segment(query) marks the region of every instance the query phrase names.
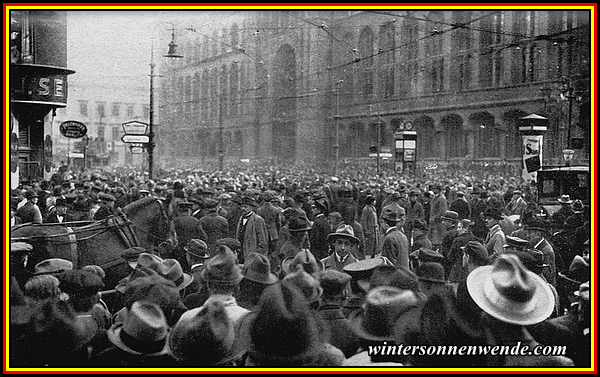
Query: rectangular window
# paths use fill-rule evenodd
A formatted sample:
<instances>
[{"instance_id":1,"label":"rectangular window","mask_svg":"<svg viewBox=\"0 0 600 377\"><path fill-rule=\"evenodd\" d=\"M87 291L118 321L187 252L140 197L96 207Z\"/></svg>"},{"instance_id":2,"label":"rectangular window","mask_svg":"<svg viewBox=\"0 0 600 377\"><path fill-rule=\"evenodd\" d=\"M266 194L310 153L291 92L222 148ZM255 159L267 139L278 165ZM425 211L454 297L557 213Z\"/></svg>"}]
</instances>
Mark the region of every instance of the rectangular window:
<instances>
[{"instance_id":1,"label":"rectangular window","mask_svg":"<svg viewBox=\"0 0 600 377\"><path fill-rule=\"evenodd\" d=\"M99 117L102 118L105 116L105 107L104 103L98 103L97 106L97 112Z\"/></svg>"},{"instance_id":2,"label":"rectangular window","mask_svg":"<svg viewBox=\"0 0 600 377\"><path fill-rule=\"evenodd\" d=\"M79 101L79 105L80 113L82 116L88 116L88 103L84 101Z\"/></svg>"},{"instance_id":3,"label":"rectangular window","mask_svg":"<svg viewBox=\"0 0 600 377\"><path fill-rule=\"evenodd\" d=\"M134 106L130 104L130 105L127 106L127 117L130 118L134 117Z\"/></svg>"},{"instance_id":4,"label":"rectangular window","mask_svg":"<svg viewBox=\"0 0 600 377\"><path fill-rule=\"evenodd\" d=\"M112 140L120 140L120 127L113 127L112 130Z\"/></svg>"},{"instance_id":5,"label":"rectangular window","mask_svg":"<svg viewBox=\"0 0 600 377\"><path fill-rule=\"evenodd\" d=\"M114 103L112 109L112 116L117 117L119 116L120 104L116 103Z\"/></svg>"},{"instance_id":6,"label":"rectangular window","mask_svg":"<svg viewBox=\"0 0 600 377\"><path fill-rule=\"evenodd\" d=\"M98 139L103 140L104 140L105 136L105 126L101 125L99 125L98 128Z\"/></svg>"}]
</instances>

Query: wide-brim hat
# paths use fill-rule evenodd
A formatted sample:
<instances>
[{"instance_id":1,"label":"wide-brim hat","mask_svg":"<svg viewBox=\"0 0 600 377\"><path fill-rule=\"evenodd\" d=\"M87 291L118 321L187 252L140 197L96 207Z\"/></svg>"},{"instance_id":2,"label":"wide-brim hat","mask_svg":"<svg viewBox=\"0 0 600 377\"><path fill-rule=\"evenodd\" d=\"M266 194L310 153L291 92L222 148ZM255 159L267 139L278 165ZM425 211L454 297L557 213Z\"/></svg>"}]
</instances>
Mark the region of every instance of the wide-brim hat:
<instances>
[{"instance_id":1,"label":"wide-brim hat","mask_svg":"<svg viewBox=\"0 0 600 377\"><path fill-rule=\"evenodd\" d=\"M562 195L561 196L558 200L559 203L565 204L569 204L573 203L573 200L571 200L570 195L566 194Z\"/></svg>"},{"instance_id":2,"label":"wide-brim hat","mask_svg":"<svg viewBox=\"0 0 600 377\"><path fill-rule=\"evenodd\" d=\"M179 290L181 290L188 286L194 279L194 276L188 273L183 272L182 268L180 264L177 260L173 259L165 259L159 266L158 271L159 275L173 282Z\"/></svg>"},{"instance_id":3,"label":"wide-brim hat","mask_svg":"<svg viewBox=\"0 0 600 377\"><path fill-rule=\"evenodd\" d=\"M234 325L227 313L224 304L218 301L214 301L205 305L193 316L183 316L173 328L169 336L169 347L174 358L184 365L197 366L214 366L225 365L232 361L240 358L247 351L242 347L236 347L234 336ZM199 359L198 355L203 355Z\"/></svg>"},{"instance_id":4,"label":"wide-brim hat","mask_svg":"<svg viewBox=\"0 0 600 377\"><path fill-rule=\"evenodd\" d=\"M473 299L481 309L493 317L510 324L526 326L541 322L549 317L554 309L554 295L546 282L538 275L526 269L516 255L508 254L501 254L492 266L482 266L472 271L467 278L467 288Z\"/></svg>"},{"instance_id":5,"label":"wide-brim hat","mask_svg":"<svg viewBox=\"0 0 600 377\"><path fill-rule=\"evenodd\" d=\"M305 271L311 274L319 273L325 270L324 264L320 260L316 259L314 255L307 249L303 249L294 256L285 258L282 262L281 265L282 270L287 274L294 270L297 265L302 265Z\"/></svg>"},{"instance_id":6,"label":"wide-brim hat","mask_svg":"<svg viewBox=\"0 0 600 377\"><path fill-rule=\"evenodd\" d=\"M411 290L403 290L395 287L381 286L372 289L368 292L363 305L364 311L359 310L352 313L349 318L352 329L356 335L363 339L377 342L386 341L395 341L395 336L394 326L396 322L402 315L410 310L419 306L422 302L422 298L415 292Z\"/></svg>"},{"instance_id":7,"label":"wide-brim hat","mask_svg":"<svg viewBox=\"0 0 600 377\"><path fill-rule=\"evenodd\" d=\"M559 278L567 281L574 284L581 284L586 281L590 279L591 272L590 269L590 265L582 256L576 255L569 266L568 270L564 272L559 272L558 275Z\"/></svg>"},{"instance_id":8,"label":"wide-brim hat","mask_svg":"<svg viewBox=\"0 0 600 377\"><path fill-rule=\"evenodd\" d=\"M244 277L242 273L236 257L232 250L226 246L222 246L220 252L204 263L204 268L201 273L201 278L207 282L217 282L233 284L238 284Z\"/></svg>"},{"instance_id":9,"label":"wide-brim hat","mask_svg":"<svg viewBox=\"0 0 600 377\"><path fill-rule=\"evenodd\" d=\"M270 260L264 255L256 252L252 252L247 255L242 269L242 273L245 279L255 282L267 285L274 284L279 280L277 276L271 272Z\"/></svg>"},{"instance_id":10,"label":"wide-brim hat","mask_svg":"<svg viewBox=\"0 0 600 377\"><path fill-rule=\"evenodd\" d=\"M179 290L173 282L147 269L143 269L147 274L143 274L142 269L136 269L136 276L123 285L124 289L117 289L118 292L123 294L125 306L128 306L134 302L140 300L148 301L156 304L164 308L187 310L181 298Z\"/></svg>"},{"instance_id":11,"label":"wide-brim hat","mask_svg":"<svg viewBox=\"0 0 600 377\"><path fill-rule=\"evenodd\" d=\"M199 239L191 239L188 243L184 248L187 253L199 258L207 259L210 258L210 254L207 249L207 246L205 242Z\"/></svg>"},{"instance_id":12,"label":"wide-brim hat","mask_svg":"<svg viewBox=\"0 0 600 377\"><path fill-rule=\"evenodd\" d=\"M133 303L131 307L126 313L124 322L113 325L107 331L107 335L110 342L120 349L130 354L136 355L157 356L164 355L169 353L168 338L170 331L164 314L161 308L157 305L152 303L142 301L138 301Z\"/></svg>"},{"instance_id":13,"label":"wide-brim hat","mask_svg":"<svg viewBox=\"0 0 600 377\"><path fill-rule=\"evenodd\" d=\"M429 262L433 262L437 263L441 262L444 258L441 254L434 250L422 247L409 254L411 257L419 260L424 263Z\"/></svg>"},{"instance_id":14,"label":"wide-brim hat","mask_svg":"<svg viewBox=\"0 0 600 377\"><path fill-rule=\"evenodd\" d=\"M306 300L310 303L314 302L320 298L323 291L318 280L313 276L307 272L303 268L300 264L294 271L289 273L285 277L282 281L283 284L290 284L296 287L304 296Z\"/></svg>"},{"instance_id":15,"label":"wide-brim hat","mask_svg":"<svg viewBox=\"0 0 600 377\"><path fill-rule=\"evenodd\" d=\"M335 239L340 238L345 238L350 240L358 244L360 241L354 234L354 229L349 225L345 224L341 224L336 230L334 233L330 233L327 238L329 243L331 243L335 241Z\"/></svg>"},{"instance_id":16,"label":"wide-brim hat","mask_svg":"<svg viewBox=\"0 0 600 377\"><path fill-rule=\"evenodd\" d=\"M386 206L386 207L382 209L381 219L388 221L398 222L402 219L399 216L398 212L395 208L388 206ZM399 208L403 210L403 209L404 208L400 207Z\"/></svg>"}]
</instances>

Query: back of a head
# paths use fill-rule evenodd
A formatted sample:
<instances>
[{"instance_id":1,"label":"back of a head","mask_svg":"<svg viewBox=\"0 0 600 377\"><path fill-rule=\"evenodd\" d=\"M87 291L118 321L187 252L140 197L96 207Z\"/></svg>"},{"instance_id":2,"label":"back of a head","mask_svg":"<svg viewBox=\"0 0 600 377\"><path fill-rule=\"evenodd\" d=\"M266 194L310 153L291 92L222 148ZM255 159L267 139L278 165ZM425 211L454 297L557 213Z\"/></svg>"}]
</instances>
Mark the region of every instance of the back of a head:
<instances>
[{"instance_id":1,"label":"back of a head","mask_svg":"<svg viewBox=\"0 0 600 377\"><path fill-rule=\"evenodd\" d=\"M308 304L299 290L290 285L275 284L265 289L261 298L258 311L250 329L251 340L250 355L258 365L271 365L275 366L290 365L301 365L309 355L316 351L315 346L319 341L319 334L316 321L309 309Z\"/></svg>"},{"instance_id":2,"label":"back of a head","mask_svg":"<svg viewBox=\"0 0 600 377\"><path fill-rule=\"evenodd\" d=\"M38 276L35 276L28 280L24 288L24 294L29 297L35 300L54 299L58 299L61 292L59 286L60 282L55 276L49 275L42 275Z\"/></svg>"}]
</instances>

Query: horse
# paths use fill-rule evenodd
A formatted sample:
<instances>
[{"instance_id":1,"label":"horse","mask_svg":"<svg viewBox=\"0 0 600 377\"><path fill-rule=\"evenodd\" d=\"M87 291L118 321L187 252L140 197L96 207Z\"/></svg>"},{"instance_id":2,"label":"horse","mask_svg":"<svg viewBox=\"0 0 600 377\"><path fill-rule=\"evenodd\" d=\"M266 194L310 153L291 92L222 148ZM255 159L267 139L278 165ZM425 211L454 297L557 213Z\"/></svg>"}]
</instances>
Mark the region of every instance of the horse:
<instances>
[{"instance_id":1,"label":"horse","mask_svg":"<svg viewBox=\"0 0 600 377\"><path fill-rule=\"evenodd\" d=\"M116 214L99 221L79 221L63 223L34 224L29 223L16 226L11 229L11 242L26 242L32 245L34 251L28 261L26 268L33 272L36 263L49 258L61 258L71 261L76 270L88 265L98 265L105 270L105 287L109 289L114 288L120 280L131 272L131 268L121 256L124 250L134 246L139 246L151 253L159 253L161 248L170 249L176 245L176 236L172 219L163 200L155 197L146 197L116 210Z\"/></svg>"}]
</instances>

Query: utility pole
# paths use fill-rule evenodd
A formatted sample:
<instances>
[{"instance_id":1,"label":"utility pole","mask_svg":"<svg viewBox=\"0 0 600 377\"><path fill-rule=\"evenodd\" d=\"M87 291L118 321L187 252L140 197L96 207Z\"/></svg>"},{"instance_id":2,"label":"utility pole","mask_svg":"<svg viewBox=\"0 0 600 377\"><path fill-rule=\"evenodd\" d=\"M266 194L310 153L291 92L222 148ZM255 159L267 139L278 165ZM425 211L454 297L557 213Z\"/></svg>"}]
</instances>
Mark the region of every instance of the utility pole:
<instances>
[{"instance_id":1,"label":"utility pole","mask_svg":"<svg viewBox=\"0 0 600 377\"><path fill-rule=\"evenodd\" d=\"M336 105L335 128L335 142L334 146L335 159L334 172L334 176L338 176L339 164L339 147L340 149L339 140L339 106L340 96L339 94L340 86L343 82L343 80L339 80L336 84Z\"/></svg>"},{"instance_id":2,"label":"utility pole","mask_svg":"<svg viewBox=\"0 0 600 377\"><path fill-rule=\"evenodd\" d=\"M224 155L223 132L223 95L220 95L219 98L219 169L222 173L224 169Z\"/></svg>"}]
</instances>

